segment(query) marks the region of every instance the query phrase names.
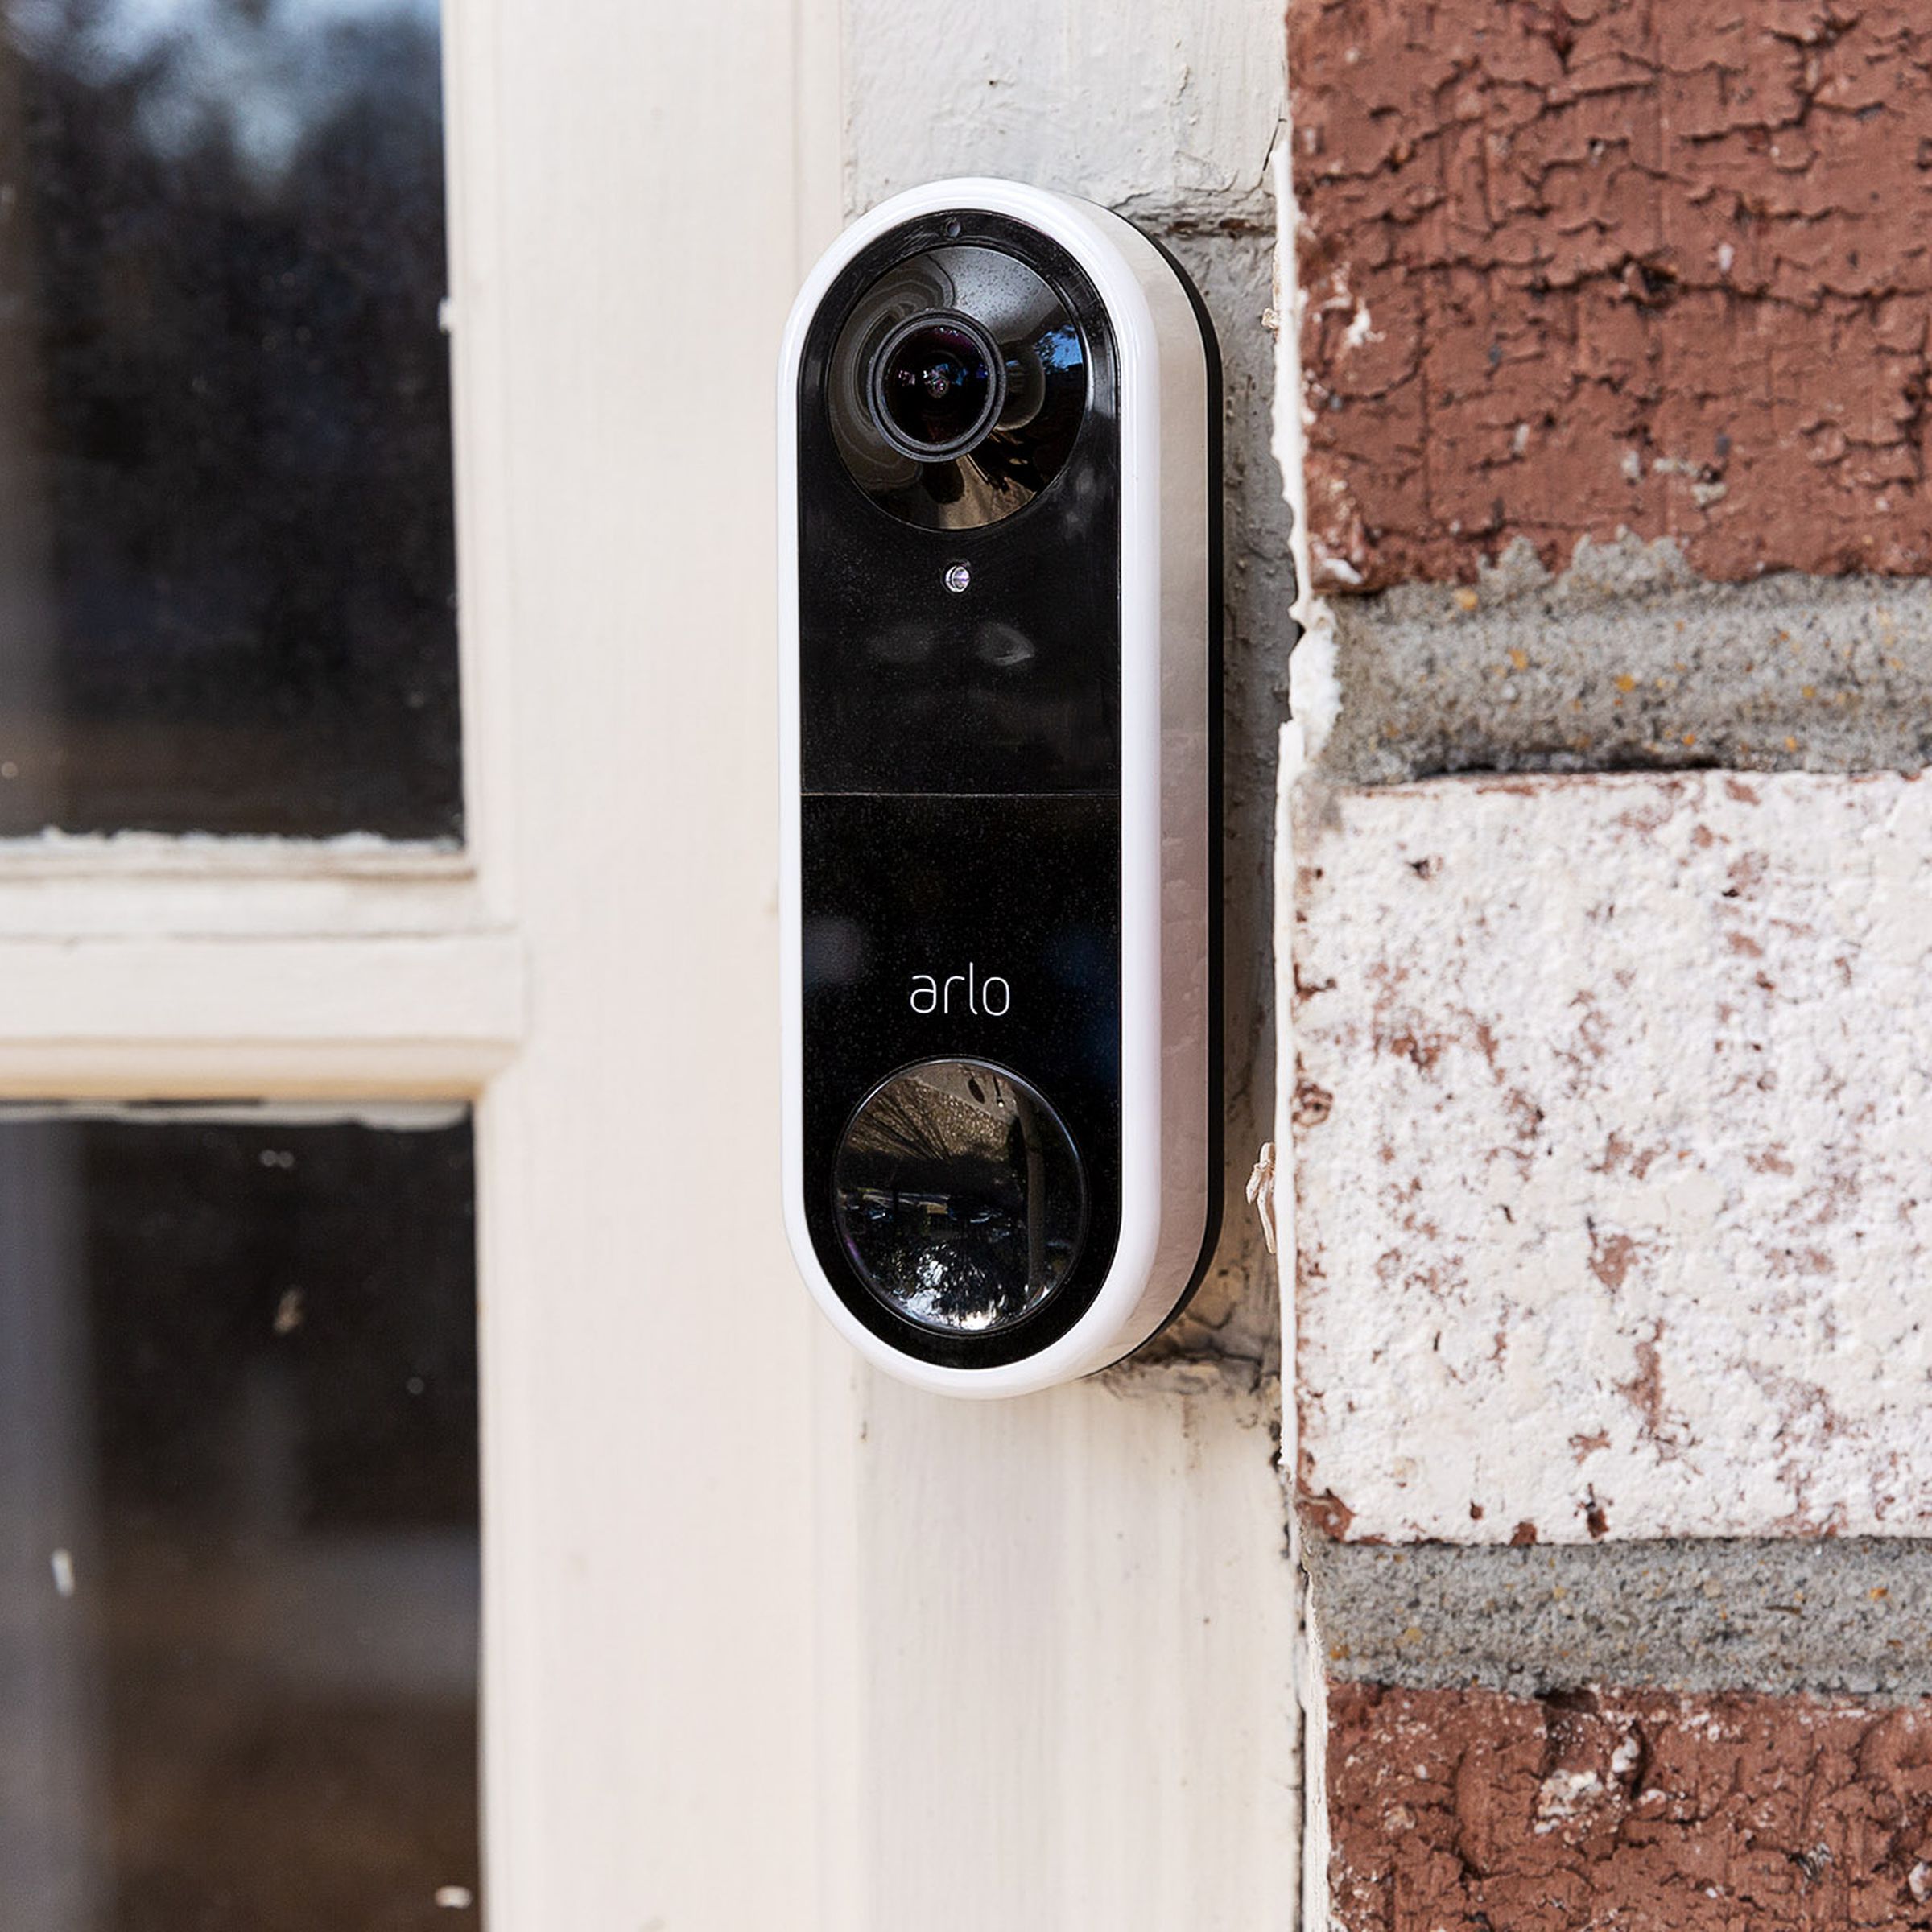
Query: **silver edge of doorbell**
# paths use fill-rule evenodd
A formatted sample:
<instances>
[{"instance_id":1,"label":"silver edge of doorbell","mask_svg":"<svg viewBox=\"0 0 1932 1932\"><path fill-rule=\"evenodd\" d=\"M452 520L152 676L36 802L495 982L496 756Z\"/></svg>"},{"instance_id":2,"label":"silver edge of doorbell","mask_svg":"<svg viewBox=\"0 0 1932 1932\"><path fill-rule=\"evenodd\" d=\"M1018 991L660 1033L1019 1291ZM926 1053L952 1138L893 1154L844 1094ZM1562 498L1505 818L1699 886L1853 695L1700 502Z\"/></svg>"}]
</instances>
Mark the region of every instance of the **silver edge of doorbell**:
<instances>
[{"instance_id":1,"label":"silver edge of doorbell","mask_svg":"<svg viewBox=\"0 0 1932 1932\"><path fill-rule=\"evenodd\" d=\"M1204 310L1168 255L1125 220L1091 203L1001 180L961 178L903 192L855 221L815 266L797 299L784 338L779 386L782 1148L785 1223L799 1272L826 1316L870 1363L924 1389L967 1397L1018 1395L1094 1373L1139 1348L1183 1307L1207 1265L1218 1224L1216 717L1216 360ZM1066 476L989 459L973 487L1032 494L1016 512L995 506L962 535L953 481L890 467L908 450L942 447L947 385L970 386L982 329L933 335L930 359L882 368L845 343L883 275L852 284L861 258L938 279L927 303L941 331L972 301L971 254L1023 231L1042 239L1038 260L1071 262L1080 298L1103 311L1117 427L1117 553L1103 560L1070 550L1064 568L1117 570L1117 977L1067 1012L1105 1011L1117 995L1117 1138L1098 1157L1061 1120L1054 1077L1001 1051L1001 1028L1047 996L1004 956L997 894L970 947L927 957L900 923L873 933L818 914L827 862L804 829L827 794L805 720L856 700L848 658L836 692L817 691L832 646L802 666L801 600L823 564L800 527L825 514L813 493L850 489L852 523L881 555L898 540L884 502L931 485L901 526L916 593L883 572L898 630L881 627L871 659L891 700L879 724L922 716L917 681L928 660L939 679L956 638L982 638L986 664L1018 666L1008 686L987 670L968 697L1022 745L1031 638L1018 621L1001 630L1002 543L1039 545L1073 515L1079 454L1096 405L1096 351L1071 296L1085 391ZM856 985L887 954L893 968L869 996L910 1006L904 1040L827 1092L807 1061L807 952L817 987L842 972ZM955 1162L1003 1160L1018 1192L984 1196L888 1174L889 1139L865 1112L883 1088L902 1138L944 1140ZM838 382L846 409L887 407L898 383L912 417L873 457L842 442L847 477L827 481L828 417ZM905 787L906 813L982 809L989 828L1029 791L1022 775L973 805ZM1022 1282L947 1318L920 1282L993 1282L1024 1257ZM1001 345L996 405L1013 416L1042 378ZM1104 1208L1118 1222L1108 1262L1088 1224L1091 1174L1118 1157ZM905 318L886 308L873 333L897 357ZM855 781L850 811L896 810ZM1078 1278L1063 1319L1042 1313ZM1057 1176L1071 1170L1080 1192L1077 1217ZM931 638L906 616L936 609ZM1055 852L1038 850L1038 876L1054 877ZM1088 1095L1082 1119L1103 1121L1106 1109ZM912 862L880 851L877 863L903 872ZM1039 1203L1061 1186L1057 1219Z\"/></svg>"}]
</instances>

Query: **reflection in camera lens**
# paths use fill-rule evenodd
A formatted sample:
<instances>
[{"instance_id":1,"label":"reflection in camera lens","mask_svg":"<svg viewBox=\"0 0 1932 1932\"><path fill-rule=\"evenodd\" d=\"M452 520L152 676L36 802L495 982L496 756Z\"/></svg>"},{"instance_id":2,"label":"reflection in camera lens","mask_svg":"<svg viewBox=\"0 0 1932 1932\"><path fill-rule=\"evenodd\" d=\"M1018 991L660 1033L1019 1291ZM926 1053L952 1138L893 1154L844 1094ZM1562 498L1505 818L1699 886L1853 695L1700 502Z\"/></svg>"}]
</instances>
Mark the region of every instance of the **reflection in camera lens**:
<instances>
[{"instance_id":1,"label":"reflection in camera lens","mask_svg":"<svg viewBox=\"0 0 1932 1932\"><path fill-rule=\"evenodd\" d=\"M845 1251L862 1278L890 1307L925 1327L980 1334L1006 1327L1037 1308L1063 1282L1077 1259L1084 1232L1084 1189L1078 1155L1059 1117L1034 1088L1010 1073L981 1062L935 1059L894 1075L861 1106L844 1133L835 1166L836 1214Z\"/></svg>"},{"instance_id":2,"label":"reflection in camera lens","mask_svg":"<svg viewBox=\"0 0 1932 1932\"><path fill-rule=\"evenodd\" d=\"M826 406L836 444L847 471L866 493L895 517L930 529L964 530L987 526L1027 506L1066 466L1088 408L1087 346L1064 295L1026 262L998 248L962 243L931 250L901 260L858 295L839 332L826 376Z\"/></svg>"},{"instance_id":3,"label":"reflection in camera lens","mask_svg":"<svg viewBox=\"0 0 1932 1932\"><path fill-rule=\"evenodd\" d=\"M982 334L962 320L941 316L918 320L886 338L875 361L872 378L873 399L887 437L906 453L930 462L964 454L978 441L999 414L1004 382L1001 359Z\"/></svg>"}]
</instances>

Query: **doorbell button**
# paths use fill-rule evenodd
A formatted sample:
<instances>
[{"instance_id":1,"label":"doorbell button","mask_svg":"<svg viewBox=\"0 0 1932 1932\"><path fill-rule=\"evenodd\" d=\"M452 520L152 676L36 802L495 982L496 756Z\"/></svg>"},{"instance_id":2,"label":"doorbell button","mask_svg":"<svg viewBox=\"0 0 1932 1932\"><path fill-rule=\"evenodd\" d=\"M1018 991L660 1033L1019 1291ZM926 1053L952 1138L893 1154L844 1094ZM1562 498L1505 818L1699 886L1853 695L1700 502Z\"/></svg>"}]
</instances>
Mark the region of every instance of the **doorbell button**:
<instances>
[{"instance_id":1,"label":"doorbell button","mask_svg":"<svg viewBox=\"0 0 1932 1932\"><path fill-rule=\"evenodd\" d=\"M1079 1261L1086 1227L1086 1184L1078 1151L1060 1116L1034 1086L1009 1070L984 1060L956 1058L923 1060L890 1075L861 1102L843 1133L834 1164L836 1224L844 1251L866 1286L896 1313L927 1329L984 1335L1009 1328L1034 1314L1061 1287Z\"/></svg>"}]
</instances>

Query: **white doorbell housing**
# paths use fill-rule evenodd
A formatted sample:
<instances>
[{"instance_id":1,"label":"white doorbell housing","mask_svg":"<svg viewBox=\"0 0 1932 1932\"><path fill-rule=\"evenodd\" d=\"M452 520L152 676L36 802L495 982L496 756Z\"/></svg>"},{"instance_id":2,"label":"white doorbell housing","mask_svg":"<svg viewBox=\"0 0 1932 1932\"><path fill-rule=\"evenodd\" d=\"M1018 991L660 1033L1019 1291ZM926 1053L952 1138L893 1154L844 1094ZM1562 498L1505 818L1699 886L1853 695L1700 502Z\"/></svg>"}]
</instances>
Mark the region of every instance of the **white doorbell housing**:
<instances>
[{"instance_id":1,"label":"white doorbell housing","mask_svg":"<svg viewBox=\"0 0 1932 1932\"><path fill-rule=\"evenodd\" d=\"M1214 1245L1220 1194L1218 966L1218 363L1207 315L1179 266L1127 221L1085 202L999 180L969 178L903 193L854 224L815 268L786 333L780 394L784 1184L787 1232L806 1282L829 1317L873 1362L926 1389L971 1397L1020 1393L1091 1373L1138 1348L1185 1303Z\"/></svg>"}]
</instances>

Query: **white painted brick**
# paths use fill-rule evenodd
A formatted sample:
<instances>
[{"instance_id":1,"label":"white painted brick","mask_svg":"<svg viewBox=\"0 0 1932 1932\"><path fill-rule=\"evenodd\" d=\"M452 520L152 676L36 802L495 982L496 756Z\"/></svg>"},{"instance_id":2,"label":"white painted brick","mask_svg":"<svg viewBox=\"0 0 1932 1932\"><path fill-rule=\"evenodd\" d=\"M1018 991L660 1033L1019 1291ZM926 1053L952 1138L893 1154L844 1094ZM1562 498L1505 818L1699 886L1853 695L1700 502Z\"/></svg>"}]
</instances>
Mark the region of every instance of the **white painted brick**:
<instances>
[{"instance_id":1,"label":"white painted brick","mask_svg":"<svg viewBox=\"0 0 1932 1932\"><path fill-rule=\"evenodd\" d=\"M1932 1534L1932 785L1904 778L1703 774L1435 781L1375 791L1302 782L1294 802L1298 1418L1302 1487L1331 1528L1354 1539L1507 1541L1527 1523L1542 1541L1695 1535Z\"/></svg>"},{"instance_id":2,"label":"white painted brick","mask_svg":"<svg viewBox=\"0 0 1932 1932\"><path fill-rule=\"evenodd\" d=\"M843 0L848 203L854 211L923 181L973 171L1009 177L1124 208L1152 202L1195 206L1261 194L1283 108L1285 45L1280 9L1208 0L1137 0L1131 6L1042 6L1039 0L978 0L972 6L908 5L906 0Z\"/></svg>"}]
</instances>

